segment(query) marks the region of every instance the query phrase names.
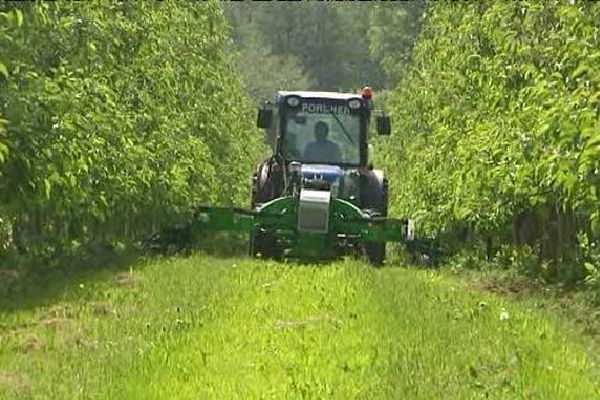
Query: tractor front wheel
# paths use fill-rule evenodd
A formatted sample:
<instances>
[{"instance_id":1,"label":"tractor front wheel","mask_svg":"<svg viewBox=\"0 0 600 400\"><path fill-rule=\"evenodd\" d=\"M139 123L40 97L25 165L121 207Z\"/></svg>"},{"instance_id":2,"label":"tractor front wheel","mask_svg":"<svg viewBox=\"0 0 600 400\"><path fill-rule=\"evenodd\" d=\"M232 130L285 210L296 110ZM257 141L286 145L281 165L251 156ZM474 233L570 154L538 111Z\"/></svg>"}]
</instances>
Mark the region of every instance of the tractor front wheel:
<instances>
[{"instance_id":1,"label":"tractor front wheel","mask_svg":"<svg viewBox=\"0 0 600 400\"><path fill-rule=\"evenodd\" d=\"M379 267L383 266L386 256L386 243L385 242L381 243L366 243L363 248L366 259L371 266L375 267Z\"/></svg>"},{"instance_id":2,"label":"tractor front wheel","mask_svg":"<svg viewBox=\"0 0 600 400\"><path fill-rule=\"evenodd\" d=\"M281 258L281 251L278 245L275 237L267 232L258 232L250 234L249 253L250 257L256 257L260 254L261 258L273 259L277 259Z\"/></svg>"}]
</instances>

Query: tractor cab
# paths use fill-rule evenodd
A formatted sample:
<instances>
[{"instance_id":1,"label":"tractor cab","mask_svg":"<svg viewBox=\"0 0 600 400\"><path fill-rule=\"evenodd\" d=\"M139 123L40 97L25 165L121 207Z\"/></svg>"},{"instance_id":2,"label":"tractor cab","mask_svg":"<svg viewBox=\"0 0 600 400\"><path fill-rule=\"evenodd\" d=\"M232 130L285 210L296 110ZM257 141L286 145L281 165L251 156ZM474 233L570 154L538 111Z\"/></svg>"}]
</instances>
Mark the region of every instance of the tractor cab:
<instances>
[{"instance_id":1,"label":"tractor cab","mask_svg":"<svg viewBox=\"0 0 600 400\"><path fill-rule=\"evenodd\" d=\"M280 155L284 160L305 163L327 164L354 167L366 166L368 161L367 142L367 134L370 124L372 111L372 91L366 87L361 94L327 92L289 91L279 91L274 102L265 104L259 111L257 127L265 129L266 140L275 154ZM376 119L378 134L390 135L389 116L377 115Z\"/></svg>"},{"instance_id":2,"label":"tractor cab","mask_svg":"<svg viewBox=\"0 0 600 400\"><path fill-rule=\"evenodd\" d=\"M258 204L279 196L293 195L298 185L325 184L327 181L334 191L333 195L349 201L362 208L369 208L383 214L388 210L382 205L382 193L370 193L384 190L384 179L382 171L374 171L369 167L368 152L368 135L373 114L378 134L383 135L390 135L390 121L388 116L373 110L372 93L371 88L364 88L361 94L347 93L296 91L282 91L278 92L273 103L267 103L259 110L257 125L265 130L265 138L274 153L271 162L276 163L283 176L279 178L272 173L272 184L268 186L271 191L267 196L259 194L256 198ZM293 182L294 170L299 170L302 182ZM328 178L318 180L314 177ZM379 186L379 190L373 186Z\"/></svg>"}]
</instances>

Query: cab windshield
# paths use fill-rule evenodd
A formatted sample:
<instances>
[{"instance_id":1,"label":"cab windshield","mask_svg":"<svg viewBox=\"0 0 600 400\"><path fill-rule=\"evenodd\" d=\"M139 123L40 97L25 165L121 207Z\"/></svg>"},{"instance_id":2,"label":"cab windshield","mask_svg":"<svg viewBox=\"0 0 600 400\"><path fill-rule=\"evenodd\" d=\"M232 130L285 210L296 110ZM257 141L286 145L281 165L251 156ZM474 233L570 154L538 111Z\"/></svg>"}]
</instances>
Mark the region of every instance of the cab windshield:
<instances>
[{"instance_id":1,"label":"cab windshield","mask_svg":"<svg viewBox=\"0 0 600 400\"><path fill-rule=\"evenodd\" d=\"M346 106L334 106L312 107L316 104L309 104L310 107L300 107L296 110L286 110L282 146L282 153L285 159L308 163L351 164L360 165L360 116L356 114L351 114Z\"/></svg>"}]
</instances>

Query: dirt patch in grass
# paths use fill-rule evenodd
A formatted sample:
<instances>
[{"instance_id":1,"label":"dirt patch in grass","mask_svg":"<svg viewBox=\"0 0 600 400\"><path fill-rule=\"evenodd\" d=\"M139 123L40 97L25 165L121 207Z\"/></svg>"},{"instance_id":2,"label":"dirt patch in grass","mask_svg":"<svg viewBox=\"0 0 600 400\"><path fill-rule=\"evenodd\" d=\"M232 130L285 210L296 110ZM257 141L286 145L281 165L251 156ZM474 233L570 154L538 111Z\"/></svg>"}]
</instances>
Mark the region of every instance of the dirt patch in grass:
<instances>
[{"instance_id":1,"label":"dirt patch in grass","mask_svg":"<svg viewBox=\"0 0 600 400\"><path fill-rule=\"evenodd\" d=\"M41 351L46 349L46 345L42 339L37 335L33 333L27 333L18 339L14 347L17 351L21 352L26 353L34 351Z\"/></svg>"},{"instance_id":2,"label":"dirt patch in grass","mask_svg":"<svg viewBox=\"0 0 600 400\"><path fill-rule=\"evenodd\" d=\"M44 310L38 319L41 322L45 321L58 320L69 320L75 318L76 312L73 306L69 304L60 303L52 306Z\"/></svg>"},{"instance_id":3,"label":"dirt patch in grass","mask_svg":"<svg viewBox=\"0 0 600 400\"><path fill-rule=\"evenodd\" d=\"M16 332L28 329L33 327L37 324L33 322L24 322L22 323L8 324L0 325L0 333L5 332L7 333Z\"/></svg>"},{"instance_id":4,"label":"dirt patch in grass","mask_svg":"<svg viewBox=\"0 0 600 400\"><path fill-rule=\"evenodd\" d=\"M89 311L92 315L100 317L101 316L105 316L111 314L115 314L115 310L110 307L107 303L99 302L92 302L88 303L87 307Z\"/></svg>"},{"instance_id":5,"label":"dirt patch in grass","mask_svg":"<svg viewBox=\"0 0 600 400\"><path fill-rule=\"evenodd\" d=\"M69 323L70 321L69 319L59 318L47 318L49 319L44 319L39 321L40 324L47 327L51 327L54 328L58 327L63 326Z\"/></svg>"},{"instance_id":6,"label":"dirt patch in grass","mask_svg":"<svg viewBox=\"0 0 600 400\"><path fill-rule=\"evenodd\" d=\"M481 279L475 279L470 282L470 286L477 291L485 291L500 295L510 295L518 297L524 297L540 291L541 287L539 283L535 281L526 279L519 279L511 277L503 277L505 278L489 279L491 280Z\"/></svg>"},{"instance_id":7,"label":"dirt patch in grass","mask_svg":"<svg viewBox=\"0 0 600 400\"><path fill-rule=\"evenodd\" d=\"M45 327L52 328L58 328L68 324L76 317L76 313L72 305L64 304L58 304L51 307L46 310L39 316L37 320L37 324Z\"/></svg>"},{"instance_id":8,"label":"dirt patch in grass","mask_svg":"<svg viewBox=\"0 0 600 400\"><path fill-rule=\"evenodd\" d=\"M98 350L100 346L100 344L98 340L93 340L85 337L81 335L79 335L74 338L74 342L77 347L82 348L93 350Z\"/></svg>"},{"instance_id":9,"label":"dirt patch in grass","mask_svg":"<svg viewBox=\"0 0 600 400\"><path fill-rule=\"evenodd\" d=\"M87 336L83 331L77 330L64 330L59 332L59 338L57 344L61 347L67 349L71 349L76 348L88 350L98 350L100 347L100 343L97 339Z\"/></svg>"},{"instance_id":10,"label":"dirt patch in grass","mask_svg":"<svg viewBox=\"0 0 600 400\"><path fill-rule=\"evenodd\" d=\"M75 310L72 305L64 304L58 304L40 311L40 313L31 321L9 324L0 324L0 333L4 332L7 333L23 333L28 330L41 326L46 327L55 327L64 325L73 320L76 316Z\"/></svg>"},{"instance_id":11,"label":"dirt patch in grass","mask_svg":"<svg viewBox=\"0 0 600 400\"><path fill-rule=\"evenodd\" d=\"M7 371L0 370L0 388L7 389L18 393L23 394L29 390L29 386L26 381L24 377L11 372Z\"/></svg>"},{"instance_id":12,"label":"dirt patch in grass","mask_svg":"<svg viewBox=\"0 0 600 400\"><path fill-rule=\"evenodd\" d=\"M125 287L134 287L137 282L136 283L136 278L131 273L127 272L117 273L113 278L112 281L116 286Z\"/></svg>"},{"instance_id":13,"label":"dirt patch in grass","mask_svg":"<svg viewBox=\"0 0 600 400\"><path fill-rule=\"evenodd\" d=\"M341 320L335 317L331 316L310 316L306 318L301 320L276 320L274 324L279 328L294 328L303 327L322 324L329 323L337 325L341 323Z\"/></svg>"}]
</instances>

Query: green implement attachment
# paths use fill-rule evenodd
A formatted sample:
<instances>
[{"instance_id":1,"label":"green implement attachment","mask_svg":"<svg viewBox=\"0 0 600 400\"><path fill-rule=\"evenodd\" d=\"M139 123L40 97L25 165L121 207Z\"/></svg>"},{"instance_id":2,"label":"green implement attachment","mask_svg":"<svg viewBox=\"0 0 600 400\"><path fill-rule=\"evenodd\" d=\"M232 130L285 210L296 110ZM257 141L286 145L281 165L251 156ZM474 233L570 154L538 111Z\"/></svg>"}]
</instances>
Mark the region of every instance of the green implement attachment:
<instances>
[{"instance_id":1,"label":"green implement attachment","mask_svg":"<svg viewBox=\"0 0 600 400\"><path fill-rule=\"evenodd\" d=\"M198 207L194 222L195 228L201 230L247 232L254 238L261 238L263 247L258 252L269 251L270 255L310 258L331 258L343 255L353 248L359 248L369 243L396 242L404 241L407 237L408 221L368 215L353 204L341 199L331 199L327 209L319 210L320 214L316 214L312 209L302 214L301 203L299 196L290 196L276 199L262 205L253 210L219 207ZM303 224L303 220L309 221L317 220L317 224ZM268 243L269 248L265 249L265 239Z\"/></svg>"}]
</instances>

